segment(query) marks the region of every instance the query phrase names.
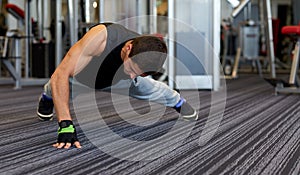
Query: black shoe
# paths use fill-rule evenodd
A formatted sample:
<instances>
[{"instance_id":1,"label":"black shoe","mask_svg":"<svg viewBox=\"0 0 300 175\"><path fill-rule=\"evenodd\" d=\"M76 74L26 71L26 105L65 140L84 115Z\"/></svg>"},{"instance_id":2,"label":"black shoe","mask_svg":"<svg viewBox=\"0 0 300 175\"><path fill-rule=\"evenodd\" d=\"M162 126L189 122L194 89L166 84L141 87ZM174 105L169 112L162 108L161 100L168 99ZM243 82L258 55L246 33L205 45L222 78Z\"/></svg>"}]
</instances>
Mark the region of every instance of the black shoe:
<instances>
[{"instance_id":1,"label":"black shoe","mask_svg":"<svg viewBox=\"0 0 300 175\"><path fill-rule=\"evenodd\" d=\"M181 99L182 101L180 106L178 107L174 107L175 110L179 113L180 113L180 114L183 119L190 120L198 120L198 114L194 108L188 103L187 103L185 99Z\"/></svg>"},{"instance_id":2,"label":"black shoe","mask_svg":"<svg viewBox=\"0 0 300 175\"><path fill-rule=\"evenodd\" d=\"M54 103L53 105L53 100L48 97L44 94L43 93L39 99L39 103L37 111L37 114L40 120L46 121L48 120L52 120L53 116L53 109Z\"/></svg>"}]
</instances>

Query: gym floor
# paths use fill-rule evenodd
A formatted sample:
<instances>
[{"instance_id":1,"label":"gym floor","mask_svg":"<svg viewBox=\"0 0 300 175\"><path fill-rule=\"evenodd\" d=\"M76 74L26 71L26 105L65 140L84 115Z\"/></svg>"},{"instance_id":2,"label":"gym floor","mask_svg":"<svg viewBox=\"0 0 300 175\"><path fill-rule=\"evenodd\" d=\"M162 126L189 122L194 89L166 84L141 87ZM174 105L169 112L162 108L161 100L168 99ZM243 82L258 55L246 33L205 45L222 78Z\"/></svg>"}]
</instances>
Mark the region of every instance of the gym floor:
<instances>
[{"instance_id":1,"label":"gym floor","mask_svg":"<svg viewBox=\"0 0 300 175\"><path fill-rule=\"evenodd\" d=\"M74 107L72 107L72 114L77 116L74 121L78 131L78 136L83 147L79 149L72 148L68 150L62 149L58 150L50 146L56 141L57 123L56 119L49 121L39 121L35 114L38 100L42 87L38 86L30 87L25 87L21 90L13 90L11 86L0 86L0 161L0 174L131 174L246 174L280 174L284 175L300 173L300 95L294 95L282 94L275 96L273 87L256 74L241 74L238 79L226 81L227 91L226 106L222 120L208 120L211 97L211 91L185 91L186 98L192 103L200 100L200 120L193 122L178 120L178 114L171 108L166 109L162 118L158 119L143 119L146 125L142 126L129 124L129 119L139 121L130 115L128 121L121 119L112 104L109 93L101 92L96 92L97 105L106 124L112 132L105 131L103 126L99 125L98 120L89 110L89 104L83 105L83 111L91 116L79 119ZM148 103L134 99L129 99L136 113L147 114L150 109ZM204 130L207 135L217 126L217 130L206 144L199 144L199 138L203 138ZM116 139L116 134L139 145L128 145L121 139ZM212 122L211 129L205 130L208 122ZM122 112L130 114L129 109L124 108ZM167 133L175 132L165 139L164 137ZM148 145L151 141L157 139L155 143ZM119 104L122 108L122 98ZM200 98L194 96L196 92Z\"/></svg>"}]
</instances>

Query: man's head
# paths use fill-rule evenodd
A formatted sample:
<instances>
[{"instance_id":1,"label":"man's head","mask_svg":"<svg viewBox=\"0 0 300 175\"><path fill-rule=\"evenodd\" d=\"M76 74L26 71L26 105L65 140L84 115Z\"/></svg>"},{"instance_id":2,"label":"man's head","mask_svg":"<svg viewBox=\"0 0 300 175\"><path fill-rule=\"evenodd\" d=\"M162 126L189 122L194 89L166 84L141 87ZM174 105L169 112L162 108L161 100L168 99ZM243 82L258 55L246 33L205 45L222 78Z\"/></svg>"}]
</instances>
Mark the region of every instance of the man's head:
<instances>
[{"instance_id":1,"label":"man's head","mask_svg":"<svg viewBox=\"0 0 300 175\"><path fill-rule=\"evenodd\" d=\"M164 41L158 37L154 36L146 35L148 36L141 36L134 39L129 43L125 44L124 49L129 51L128 52L128 57L133 63L134 64L138 65L138 68L143 72L141 73L152 74L160 71L166 59L167 55L167 47Z\"/></svg>"},{"instance_id":2,"label":"man's head","mask_svg":"<svg viewBox=\"0 0 300 175\"><path fill-rule=\"evenodd\" d=\"M159 72L162 67L166 59L167 53L167 47L164 41L161 39L155 36L140 36L142 37L135 38L132 42L132 47L131 51L129 55L133 62L137 63L137 64L140 68L142 70L145 72Z\"/></svg>"}]
</instances>

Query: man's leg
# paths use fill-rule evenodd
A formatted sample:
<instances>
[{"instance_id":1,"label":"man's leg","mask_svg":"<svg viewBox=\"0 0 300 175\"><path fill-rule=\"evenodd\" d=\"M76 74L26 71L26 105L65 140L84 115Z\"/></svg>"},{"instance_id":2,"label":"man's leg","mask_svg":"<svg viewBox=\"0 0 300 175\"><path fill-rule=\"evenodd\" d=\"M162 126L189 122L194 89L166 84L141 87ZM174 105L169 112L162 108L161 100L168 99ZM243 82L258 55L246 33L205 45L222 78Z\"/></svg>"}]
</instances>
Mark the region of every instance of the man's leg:
<instances>
[{"instance_id":1,"label":"man's leg","mask_svg":"<svg viewBox=\"0 0 300 175\"><path fill-rule=\"evenodd\" d=\"M52 98L51 85L50 79L44 86L44 91L43 91L46 96L50 98Z\"/></svg>"},{"instance_id":2,"label":"man's leg","mask_svg":"<svg viewBox=\"0 0 300 175\"><path fill-rule=\"evenodd\" d=\"M161 82L153 80L153 79L145 77L138 77L133 80L129 79L125 80L120 80L119 82L112 86L107 88L102 89L103 91L107 91L118 94L127 95L138 99L145 100L162 104L169 107L174 107L180 100L180 94L177 92L171 89L165 84Z\"/></svg>"},{"instance_id":3,"label":"man's leg","mask_svg":"<svg viewBox=\"0 0 300 175\"><path fill-rule=\"evenodd\" d=\"M164 83L150 78L144 77L136 77L130 87L129 94L129 95L138 99L147 100L159 103L169 107L173 107L176 111L180 113L183 118L188 119L196 120L198 119L198 115L196 111L188 104L184 98L180 97L179 93L172 89Z\"/></svg>"},{"instance_id":4,"label":"man's leg","mask_svg":"<svg viewBox=\"0 0 300 175\"><path fill-rule=\"evenodd\" d=\"M133 81L130 88L129 93L129 95L138 99L147 100L159 103L169 107L174 107L180 100L180 94L176 91L172 89L164 83L147 77L136 77Z\"/></svg>"},{"instance_id":5,"label":"man's leg","mask_svg":"<svg viewBox=\"0 0 300 175\"><path fill-rule=\"evenodd\" d=\"M54 105L52 99L51 81L49 80L44 86L44 90L42 94L39 99L39 103L37 111L37 116L38 114L39 119L44 120L52 120L53 116L53 109ZM70 99L74 98L75 97L80 93L81 89L87 89L87 87L78 82L74 79L73 78L69 78L70 95ZM74 88L74 86L83 87L85 88L76 88L76 90L72 92L72 88Z\"/></svg>"},{"instance_id":6,"label":"man's leg","mask_svg":"<svg viewBox=\"0 0 300 175\"><path fill-rule=\"evenodd\" d=\"M44 86L44 90L42 94L39 99L39 102L37 110L37 115L39 118L39 119L44 121L48 120L52 120L53 116L53 108L54 106L52 98L51 88L51 84L50 79Z\"/></svg>"}]
</instances>

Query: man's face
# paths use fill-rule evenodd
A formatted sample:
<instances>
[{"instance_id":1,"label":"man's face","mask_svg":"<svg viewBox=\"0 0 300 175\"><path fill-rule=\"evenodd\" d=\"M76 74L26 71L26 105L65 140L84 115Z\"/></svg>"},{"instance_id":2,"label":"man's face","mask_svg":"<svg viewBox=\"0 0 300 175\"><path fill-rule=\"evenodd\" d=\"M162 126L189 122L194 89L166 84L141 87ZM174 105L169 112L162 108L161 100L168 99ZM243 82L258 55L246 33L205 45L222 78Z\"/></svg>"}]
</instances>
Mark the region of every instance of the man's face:
<instances>
[{"instance_id":1,"label":"man's face","mask_svg":"<svg viewBox=\"0 0 300 175\"><path fill-rule=\"evenodd\" d=\"M136 63L135 63L129 58L128 58L124 61L123 65L124 63L124 72L128 75L129 75L131 79L133 79L137 77L138 76L142 76L143 74L143 72Z\"/></svg>"},{"instance_id":2,"label":"man's face","mask_svg":"<svg viewBox=\"0 0 300 175\"><path fill-rule=\"evenodd\" d=\"M132 61L130 57L128 56L131 50L132 46L131 42L129 40L124 46L121 51L121 58L123 59L124 71L127 75L129 75L131 79L133 79L143 74L143 72L136 63Z\"/></svg>"}]
</instances>

